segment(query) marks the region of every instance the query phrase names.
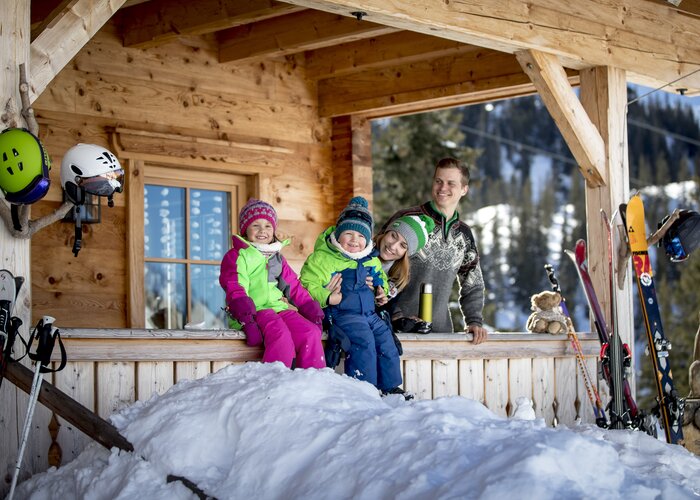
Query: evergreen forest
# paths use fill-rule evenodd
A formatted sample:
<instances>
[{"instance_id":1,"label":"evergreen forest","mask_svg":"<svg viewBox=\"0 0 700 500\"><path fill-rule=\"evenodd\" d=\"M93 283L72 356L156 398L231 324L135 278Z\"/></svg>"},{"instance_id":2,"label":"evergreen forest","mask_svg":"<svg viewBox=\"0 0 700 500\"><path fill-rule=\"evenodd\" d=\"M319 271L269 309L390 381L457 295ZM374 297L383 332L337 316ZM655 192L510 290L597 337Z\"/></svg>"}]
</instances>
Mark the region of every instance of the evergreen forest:
<instances>
[{"instance_id":1,"label":"evergreen forest","mask_svg":"<svg viewBox=\"0 0 700 500\"><path fill-rule=\"evenodd\" d=\"M432 172L437 159L452 155L472 165L470 190L459 208L461 218L471 225L478 241L487 291L484 313L486 324L493 330L524 332L532 294L551 289L543 265L553 264L578 331L589 331L588 309L573 266L562 250L573 249L577 240L585 237L585 199L584 178L551 117L537 95L509 100L373 121L374 213L378 226L397 210L430 200ZM639 87L628 89L628 126L630 191L640 191L644 201L648 233L655 230L659 222L676 208L699 210L700 184L700 114L682 97L657 92L646 97ZM671 263L661 249L652 248L651 255L665 333L672 343L671 360L676 385L682 397L688 394L688 367L692 359L693 340L700 320L700 252L681 263ZM651 408L656 394L650 372L651 362L645 359L646 336L634 286L637 393L641 407ZM455 299L453 314L456 329L462 322Z\"/></svg>"}]
</instances>

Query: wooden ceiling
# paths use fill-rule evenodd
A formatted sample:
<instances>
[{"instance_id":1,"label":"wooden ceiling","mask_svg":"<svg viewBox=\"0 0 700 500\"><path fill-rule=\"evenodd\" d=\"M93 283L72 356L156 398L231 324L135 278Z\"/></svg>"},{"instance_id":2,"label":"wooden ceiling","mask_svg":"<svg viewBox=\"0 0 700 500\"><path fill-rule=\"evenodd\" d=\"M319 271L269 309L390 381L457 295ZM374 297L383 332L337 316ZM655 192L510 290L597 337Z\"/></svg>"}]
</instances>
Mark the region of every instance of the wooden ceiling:
<instances>
[{"instance_id":1,"label":"wooden ceiling","mask_svg":"<svg viewBox=\"0 0 700 500\"><path fill-rule=\"evenodd\" d=\"M459 29L459 20L452 26L447 22L439 29L422 24L430 0L406 1L414 7L415 14L390 10L398 2L339 0L287 0L291 3L266 0L127 0L114 17L126 47L147 48L171 42L179 38L206 35L215 37L219 44L219 62L235 63L287 57L306 65L308 78L318 81L320 114L326 116L361 113L371 117L419 111L532 93L534 88L514 56L515 52L528 48L528 40L516 31L499 36L489 33L486 20L483 40ZM32 1L33 28L48 23L57 10L64 9L70 0ZM685 0L676 8L665 0L642 0L647 4L674 11L700 26L700 0ZM573 49L560 51L559 56L566 67L571 83L577 83L577 70L590 65ZM351 16L347 6L360 4L385 10L378 15L375 11L361 20ZM556 29L567 33L581 28L568 16L562 16ZM633 50L645 51L639 39L624 39ZM663 81L643 74L637 79L642 83L654 84ZM601 26L591 25L591 29L604 30L616 21L603 19ZM493 0L504 8L525 3ZM585 22L585 13L576 18L579 23ZM606 41L616 35L605 32ZM479 2L462 2L471 4L478 6Z\"/></svg>"}]
</instances>

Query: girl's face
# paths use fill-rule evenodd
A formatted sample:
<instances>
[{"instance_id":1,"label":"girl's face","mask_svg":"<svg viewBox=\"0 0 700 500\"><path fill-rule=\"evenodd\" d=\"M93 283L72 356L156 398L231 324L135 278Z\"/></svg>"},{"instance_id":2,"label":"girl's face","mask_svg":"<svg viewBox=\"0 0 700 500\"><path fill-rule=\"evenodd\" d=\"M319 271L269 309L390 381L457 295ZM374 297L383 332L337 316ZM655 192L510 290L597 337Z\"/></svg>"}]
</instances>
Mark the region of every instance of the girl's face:
<instances>
[{"instance_id":1,"label":"girl's face","mask_svg":"<svg viewBox=\"0 0 700 500\"><path fill-rule=\"evenodd\" d=\"M379 258L384 262L392 262L401 259L406 254L408 247L406 240L401 234L393 230L389 230L381 240L379 244Z\"/></svg>"},{"instance_id":2,"label":"girl's face","mask_svg":"<svg viewBox=\"0 0 700 500\"><path fill-rule=\"evenodd\" d=\"M272 242L274 237L274 229L271 223L268 220L260 218L253 221L248 227L246 231L246 239L251 242L264 244L268 244Z\"/></svg>"},{"instance_id":3,"label":"girl's face","mask_svg":"<svg viewBox=\"0 0 700 500\"><path fill-rule=\"evenodd\" d=\"M351 230L347 230L342 232L338 238L338 243L342 249L349 253L356 253L365 249L367 244L365 237L359 232Z\"/></svg>"}]
</instances>

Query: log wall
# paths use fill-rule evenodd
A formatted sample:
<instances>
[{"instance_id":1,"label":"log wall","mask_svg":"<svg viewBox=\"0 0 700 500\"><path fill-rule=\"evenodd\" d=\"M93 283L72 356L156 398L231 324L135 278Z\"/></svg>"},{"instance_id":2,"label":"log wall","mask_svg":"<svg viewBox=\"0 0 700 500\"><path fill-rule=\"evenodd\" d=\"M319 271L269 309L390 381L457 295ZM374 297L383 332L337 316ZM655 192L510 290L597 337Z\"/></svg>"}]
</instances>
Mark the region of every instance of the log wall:
<instances>
[{"instance_id":1,"label":"log wall","mask_svg":"<svg viewBox=\"0 0 700 500\"><path fill-rule=\"evenodd\" d=\"M518 397L525 396L533 401L536 415L548 424L574 425L577 419L591 423L594 419L567 336L520 334L492 334L486 343L474 346L461 334L432 334L428 336L400 334L404 350L402 361L404 387L419 399L431 399L448 396L461 396L480 401L495 413L504 417L512 416ZM46 378L71 397L104 418L137 400L146 400L155 394L161 394L181 380L201 378L230 364L261 360L262 349L246 347L242 333L229 330L195 331L171 330L125 330L61 329L69 361L64 370ZM23 473L45 471L49 464L47 456L52 440L49 432L50 412L38 403ZM59 417L60 428L55 438L61 450L64 464L76 457L91 440ZM580 335L590 373L596 374L596 360L599 343L595 335ZM1 461L11 461L16 452L15 448L3 447ZM23 415L13 414L6 423L21 428Z\"/></svg>"}]
</instances>

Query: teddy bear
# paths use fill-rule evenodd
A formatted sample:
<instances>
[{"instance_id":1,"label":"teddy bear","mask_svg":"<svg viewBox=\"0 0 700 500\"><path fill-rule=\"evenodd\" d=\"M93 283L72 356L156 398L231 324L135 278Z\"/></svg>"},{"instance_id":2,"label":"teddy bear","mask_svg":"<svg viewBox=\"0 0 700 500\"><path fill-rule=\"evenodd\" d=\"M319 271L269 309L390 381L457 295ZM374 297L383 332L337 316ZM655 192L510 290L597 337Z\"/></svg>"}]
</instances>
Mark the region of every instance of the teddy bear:
<instances>
[{"instance_id":1,"label":"teddy bear","mask_svg":"<svg viewBox=\"0 0 700 500\"><path fill-rule=\"evenodd\" d=\"M560 306L562 298L559 293L551 291L545 291L531 296L531 309L533 312L529 317L527 321L526 327L529 332L536 333L562 334L568 332L568 318L563 314Z\"/></svg>"}]
</instances>

